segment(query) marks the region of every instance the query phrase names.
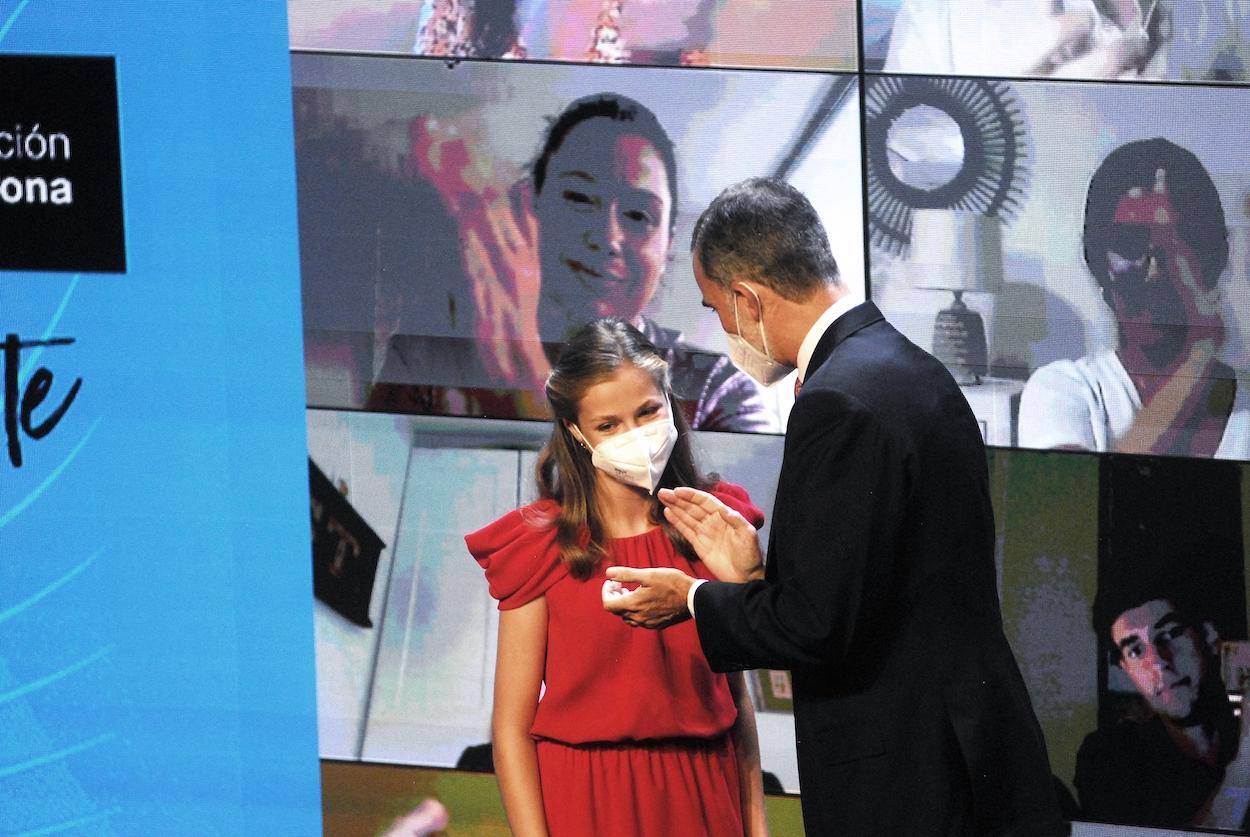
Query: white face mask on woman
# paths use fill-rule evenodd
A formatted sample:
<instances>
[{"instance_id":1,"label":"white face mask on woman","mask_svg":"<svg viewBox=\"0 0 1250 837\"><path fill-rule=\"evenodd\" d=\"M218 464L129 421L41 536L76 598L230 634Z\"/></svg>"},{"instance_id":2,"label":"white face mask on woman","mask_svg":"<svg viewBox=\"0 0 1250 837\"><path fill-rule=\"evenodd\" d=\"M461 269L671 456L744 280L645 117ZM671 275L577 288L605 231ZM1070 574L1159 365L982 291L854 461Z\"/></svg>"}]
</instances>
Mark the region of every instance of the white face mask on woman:
<instances>
[{"instance_id":1,"label":"white face mask on woman","mask_svg":"<svg viewBox=\"0 0 1250 837\"><path fill-rule=\"evenodd\" d=\"M596 446L591 446L577 426L571 423L570 428L592 453L592 465L623 483L654 493L664 472L678 437L677 430L670 415L603 440Z\"/></svg>"},{"instance_id":2,"label":"white face mask on woman","mask_svg":"<svg viewBox=\"0 0 1250 837\"><path fill-rule=\"evenodd\" d=\"M736 295L733 300L736 327L739 334L727 334L729 357L737 368L764 386L770 386L778 382L796 368L772 358L768 350L767 338L761 316L758 326L764 347L763 351L753 346L742 335ZM759 297L754 290L744 284L756 297L758 308Z\"/></svg>"}]
</instances>

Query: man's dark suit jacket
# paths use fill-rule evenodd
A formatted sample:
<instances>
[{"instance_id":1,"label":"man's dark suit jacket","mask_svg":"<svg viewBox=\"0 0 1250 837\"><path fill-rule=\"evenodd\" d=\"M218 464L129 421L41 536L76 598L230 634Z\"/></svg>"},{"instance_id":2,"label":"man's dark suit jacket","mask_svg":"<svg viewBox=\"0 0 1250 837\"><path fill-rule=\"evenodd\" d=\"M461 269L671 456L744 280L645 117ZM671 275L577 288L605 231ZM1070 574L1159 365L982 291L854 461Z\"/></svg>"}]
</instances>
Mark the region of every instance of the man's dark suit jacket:
<instances>
[{"instance_id":1,"label":"man's dark suit jacket","mask_svg":"<svg viewBox=\"0 0 1250 837\"><path fill-rule=\"evenodd\" d=\"M714 670L791 669L803 812L808 835L1065 835L1041 731L1002 628L994 559L994 527L984 446L969 405L945 367L891 327L871 302L843 314L820 339L789 420L763 580L742 585L708 582L697 590L693 607L701 643Z\"/></svg>"}]
</instances>

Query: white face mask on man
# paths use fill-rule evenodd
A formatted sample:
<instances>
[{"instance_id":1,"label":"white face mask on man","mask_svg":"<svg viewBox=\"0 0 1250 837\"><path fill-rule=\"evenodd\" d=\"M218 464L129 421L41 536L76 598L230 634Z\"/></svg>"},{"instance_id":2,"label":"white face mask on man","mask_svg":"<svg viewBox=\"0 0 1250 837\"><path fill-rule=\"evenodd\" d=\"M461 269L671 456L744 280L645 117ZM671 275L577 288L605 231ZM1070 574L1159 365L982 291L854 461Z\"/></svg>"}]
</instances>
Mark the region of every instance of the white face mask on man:
<instances>
[{"instance_id":1,"label":"white face mask on man","mask_svg":"<svg viewBox=\"0 0 1250 837\"><path fill-rule=\"evenodd\" d=\"M758 325L763 345L763 351L753 346L742 335L736 295L733 301L737 334L727 334L730 359L737 368L764 386L770 386L778 382L796 368L773 359L769 353L767 339L761 315ZM759 295L747 285L740 283L755 296L759 308Z\"/></svg>"},{"instance_id":2,"label":"white face mask on man","mask_svg":"<svg viewBox=\"0 0 1250 837\"><path fill-rule=\"evenodd\" d=\"M603 440L596 446L591 446L575 423L570 425L570 429L591 452L594 466L621 482L655 494L678 437L678 433L671 416L656 420Z\"/></svg>"}]
</instances>

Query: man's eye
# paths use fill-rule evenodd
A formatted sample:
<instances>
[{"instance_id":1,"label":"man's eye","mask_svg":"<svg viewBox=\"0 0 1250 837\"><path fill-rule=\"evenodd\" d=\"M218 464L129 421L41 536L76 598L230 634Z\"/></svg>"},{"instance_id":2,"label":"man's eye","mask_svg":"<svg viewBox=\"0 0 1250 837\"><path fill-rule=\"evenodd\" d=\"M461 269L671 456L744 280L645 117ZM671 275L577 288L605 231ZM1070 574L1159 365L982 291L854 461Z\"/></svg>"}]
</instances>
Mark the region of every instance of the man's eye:
<instances>
[{"instance_id":1,"label":"man's eye","mask_svg":"<svg viewBox=\"0 0 1250 837\"><path fill-rule=\"evenodd\" d=\"M1123 656L1128 659L1136 659L1141 657L1142 652L1140 646L1131 646L1123 650Z\"/></svg>"},{"instance_id":2,"label":"man's eye","mask_svg":"<svg viewBox=\"0 0 1250 837\"><path fill-rule=\"evenodd\" d=\"M612 429L613 425L605 423L598 426L596 429L598 432L603 433L609 432Z\"/></svg>"}]
</instances>

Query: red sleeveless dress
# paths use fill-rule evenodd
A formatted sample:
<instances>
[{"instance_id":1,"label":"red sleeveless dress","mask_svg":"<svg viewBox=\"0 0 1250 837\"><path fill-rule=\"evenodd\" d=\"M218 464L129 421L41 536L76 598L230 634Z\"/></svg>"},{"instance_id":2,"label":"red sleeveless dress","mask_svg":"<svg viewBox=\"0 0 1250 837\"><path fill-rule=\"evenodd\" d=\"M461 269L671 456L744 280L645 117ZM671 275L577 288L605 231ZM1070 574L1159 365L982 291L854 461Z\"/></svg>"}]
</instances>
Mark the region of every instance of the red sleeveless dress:
<instances>
[{"instance_id":1,"label":"red sleeveless dress","mask_svg":"<svg viewBox=\"0 0 1250 837\"><path fill-rule=\"evenodd\" d=\"M602 608L601 592L606 566L673 567L698 578L712 578L702 563L679 555L661 528L605 543L609 556L585 582L573 578L560 558L551 521L559 507L555 501L540 501L512 512L465 538L470 552L485 571L490 591L502 610L518 607L546 595L549 620L544 688L531 731L536 743L547 826L552 837L595 835L602 837L715 837L744 833L736 753L729 732L738 715L725 676L711 671L702 653L693 619L659 631L633 628ZM712 492L759 527L764 518L741 487L721 482Z\"/></svg>"}]
</instances>

